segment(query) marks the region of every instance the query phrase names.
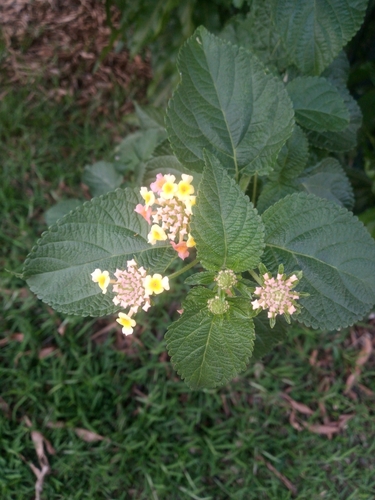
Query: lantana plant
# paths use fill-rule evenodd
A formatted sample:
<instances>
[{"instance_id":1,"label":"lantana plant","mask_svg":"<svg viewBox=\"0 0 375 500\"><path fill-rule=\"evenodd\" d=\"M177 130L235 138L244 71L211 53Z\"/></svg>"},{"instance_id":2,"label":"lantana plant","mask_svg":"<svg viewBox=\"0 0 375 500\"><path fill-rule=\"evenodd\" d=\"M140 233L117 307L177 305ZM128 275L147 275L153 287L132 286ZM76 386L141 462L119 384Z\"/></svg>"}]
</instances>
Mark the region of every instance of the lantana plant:
<instances>
[{"instance_id":1,"label":"lantana plant","mask_svg":"<svg viewBox=\"0 0 375 500\"><path fill-rule=\"evenodd\" d=\"M137 173L140 186L120 188L93 199L67 214L45 232L25 261L23 276L37 296L62 313L89 316L116 314L124 335L137 335L137 313L150 309L160 293L172 295L173 281L189 271L185 282L192 286L181 306L181 316L167 328L166 342L173 366L191 388L215 387L227 383L253 359L260 358L285 337L288 323L298 322L314 329L334 330L351 325L368 314L375 302L375 241L349 209L353 206L353 192L342 165L346 152L354 148L361 119L359 108L345 87L349 67L342 48L361 26L367 3L361 0L343 2L274 0L270 2L254 1L249 16L232 18L219 37L200 27L181 49L177 66L182 79L169 103L165 117L165 130L149 118L145 137L153 137L153 148L147 150ZM139 154L142 136L137 136Z\"/></svg>"}]
</instances>

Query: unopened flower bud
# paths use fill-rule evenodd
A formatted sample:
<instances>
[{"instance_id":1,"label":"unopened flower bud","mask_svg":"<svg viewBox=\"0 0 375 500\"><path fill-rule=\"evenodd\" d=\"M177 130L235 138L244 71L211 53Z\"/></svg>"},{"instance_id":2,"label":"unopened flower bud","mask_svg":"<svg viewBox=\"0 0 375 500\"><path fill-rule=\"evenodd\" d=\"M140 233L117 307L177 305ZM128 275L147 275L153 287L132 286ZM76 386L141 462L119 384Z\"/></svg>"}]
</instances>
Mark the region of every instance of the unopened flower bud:
<instances>
[{"instance_id":1,"label":"unopened flower bud","mask_svg":"<svg viewBox=\"0 0 375 500\"><path fill-rule=\"evenodd\" d=\"M232 287L237 284L237 279L235 274L232 270L228 269L229 270L224 270L220 271L215 279L215 280L220 288L224 289L228 289Z\"/></svg>"},{"instance_id":2,"label":"unopened flower bud","mask_svg":"<svg viewBox=\"0 0 375 500\"><path fill-rule=\"evenodd\" d=\"M218 295L213 298L208 300L207 303L209 311L213 314L218 315L219 315L223 314L229 310L229 304L225 299L221 299Z\"/></svg>"}]
</instances>

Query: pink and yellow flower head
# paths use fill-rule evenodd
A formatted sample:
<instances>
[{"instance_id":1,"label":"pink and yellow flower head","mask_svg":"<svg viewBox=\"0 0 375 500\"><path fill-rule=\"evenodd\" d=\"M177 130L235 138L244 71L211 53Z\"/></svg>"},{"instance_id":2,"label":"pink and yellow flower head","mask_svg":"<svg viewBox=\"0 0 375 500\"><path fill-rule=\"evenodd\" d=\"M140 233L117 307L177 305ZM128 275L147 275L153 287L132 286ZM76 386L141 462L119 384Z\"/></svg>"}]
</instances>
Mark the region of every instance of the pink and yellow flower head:
<instances>
[{"instance_id":1,"label":"pink and yellow flower head","mask_svg":"<svg viewBox=\"0 0 375 500\"><path fill-rule=\"evenodd\" d=\"M141 195L145 201L145 205L138 204L135 209L148 223L152 226L148 235L148 242L153 245L160 241L169 240L171 245L176 251L182 260L189 256L189 248L195 247L195 242L193 238L190 234L190 219L192 215L192 207L194 206L196 198L194 195L193 176L182 173L181 179L177 184L175 175L170 174L162 175L161 173L156 175L156 179L150 186L150 190L146 187L142 187L140 191ZM160 196L155 197L155 193Z\"/></svg>"},{"instance_id":2,"label":"pink and yellow flower head","mask_svg":"<svg viewBox=\"0 0 375 500\"><path fill-rule=\"evenodd\" d=\"M283 272L283 268L281 265L278 273L275 279L268 271L262 275L262 279L263 285L255 288L254 295L258 295L257 299L251 302L254 310L268 309L268 316L272 328L275 324L275 319L277 315L284 315L285 319L290 323L290 316L294 313L299 311L300 307L296 302L300 297L300 294L292 289L299 283L299 278L294 274L288 277Z\"/></svg>"},{"instance_id":3,"label":"pink and yellow flower head","mask_svg":"<svg viewBox=\"0 0 375 500\"><path fill-rule=\"evenodd\" d=\"M110 283L113 284L112 292L114 292L113 303L129 311L126 313L120 312L117 321L122 327L122 332L126 335L131 334L136 323L132 316L140 309L146 311L151 307L150 296L160 294L165 290L169 290L169 281L168 277L164 277L159 274L149 275L143 267L139 267L134 259L127 261L127 269L123 270L117 268L114 274L116 280L111 280L108 271L103 271L96 269L91 275L93 281L98 284L105 294Z\"/></svg>"}]
</instances>

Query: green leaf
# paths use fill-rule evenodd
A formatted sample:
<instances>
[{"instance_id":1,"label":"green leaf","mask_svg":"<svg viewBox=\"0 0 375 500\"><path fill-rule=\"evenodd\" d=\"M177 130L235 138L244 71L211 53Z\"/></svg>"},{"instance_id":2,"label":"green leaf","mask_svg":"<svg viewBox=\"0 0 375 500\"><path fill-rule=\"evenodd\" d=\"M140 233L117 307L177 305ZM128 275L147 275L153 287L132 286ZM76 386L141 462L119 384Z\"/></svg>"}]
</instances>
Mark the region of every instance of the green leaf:
<instances>
[{"instance_id":1,"label":"green leaf","mask_svg":"<svg viewBox=\"0 0 375 500\"><path fill-rule=\"evenodd\" d=\"M251 316L247 315L242 302L237 306L232 298L230 310L224 315L212 315L207 308L207 300L214 296L214 292L201 287L192 289L183 305L184 311L181 317L169 327L166 335L167 347L173 366L191 389L213 388L224 384L245 369L253 350L254 340L254 326Z\"/></svg>"},{"instance_id":2,"label":"green leaf","mask_svg":"<svg viewBox=\"0 0 375 500\"><path fill-rule=\"evenodd\" d=\"M315 196L299 193L284 198L267 210L262 216L266 230L266 248L262 261L271 272L276 273L279 264L284 264L286 274L301 269L303 276L296 290L310 293L309 297L301 298L302 311L295 319L315 328L334 329L349 326L369 312L375 301L375 243L360 221L344 208Z\"/></svg>"},{"instance_id":3,"label":"green leaf","mask_svg":"<svg viewBox=\"0 0 375 500\"><path fill-rule=\"evenodd\" d=\"M302 129L296 125L291 136L283 147L280 152L273 170L269 176L269 179L276 182L286 182L297 177L304 169L308 160L308 141Z\"/></svg>"},{"instance_id":4,"label":"green leaf","mask_svg":"<svg viewBox=\"0 0 375 500\"><path fill-rule=\"evenodd\" d=\"M115 148L115 166L118 171L122 173L139 170L144 168L144 162L150 158L157 145L165 138L166 133L156 128L151 128L145 131L141 131L130 134Z\"/></svg>"},{"instance_id":5,"label":"green leaf","mask_svg":"<svg viewBox=\"0 0 375 500\"><path fill-rule=\"evenodd\" d=\"M136 114L139 119L141 127L145 130L153 128L154 129L159 129L163 131L165 130L164 123L164 110L157 108L153 106L141 106L135 102L134 105Z\"/></svg>"},{"instance_id":6,"label":"green leaf","mask_svg":"<svg viewBox=\"0 0 375 500\"><path fill-rule=\"evenodd\" d=\"M32 250L24 264L23 275L32 291L42 300L60 312L85 316L103 316L114 312L119 309L112 302L113 294L109 292L104 295L96 284L92 282L90 274L97 268L114 273L116 268L123 269L127 268L127 261L133 258L151 272L163 272L175 257L175 253L168 243L150 247L147 241L149 226L143 218L134 212L135 207L142 199L131 189L119 190L91 200L61 219L45 233Z\"/></svg>"},{"instance_id":7,"label":"green leaf","mask_svg":"<svg viewBox=\"0 0 375 500\"><path fill-rule=\"evenodd\" d=\"M234 46L214 36L201 26L184 45L179 53L178 66L182 79L168 106L166 123L170 141L177 158L190 169L201 172L204 166L203 148L213 153L237 179L240 173L252 174L256 172L263 174L269 173L281 148L292 132L294 119L291 102L281 81L267 73L256 57L241 47Z\"/></svg>"},{"instance_id":8,"label":"green leaf","mask_svg":"<svg viewBox=\"0 0 375 500\"><path fill-rule=\"evenodd\" d=\"M273 180L265 185L258 200L257 207L258 211L262 213L272 205L289 194L304 191L333 202L350 209L354 206L354 196L351 184L345 172L337 160L333 158L326 158L316 165L305 170L302 175L295 179L286 180L280 179Z\"/></svg>"},{"instance_id":9,"label":"green leaf","mask_svg":"<svg viewBox=\"0 0 375 500\"><path fill-rule=\"evenodd\" d=\"M303 176L299 177L297 181L304 189L307 192L326 199L350 209L354 206L354 195L352 187L349 180L339 162L333 158L327 158L305 171Z\"/></svg>"},{"instance_id":10,"label":"green leaf","mask_svg":"<svg viewBox=\"0 0 375 500\"><path fill-rule=\"evenodd\" d=\"M344 86L345 87L349 76L350 64L347 55L343 49L338 55L332 62L324 71L321 76L328 79L337 88Z\"/></svg>"},{"instance_id":11,"label":"green leaf","mask_svg":"<svg viewBox=\"0 0 375 500\"><path fill-rule=\"evenodd\" d=\"M205 154L206 164L199 187L196 204L193 208L193 215L191 225L191 232L196 242L197 256L203 266L209 270L218 270L228 268L236 272L240 272L256 267L263 251L263 225L257 212L249 201L248 197L244 195L237 184L228 175L218 160L209 153Z\"/></svg>"},{"instance_id":12,"label":"green leaf","mask_svg":"<svg viewBox=\"0 0 375 500\"><path fill-rule=\"evenodd\" d=\"M296 121L302 126L308 129L320 132L327 131L339 131L344 129L349 123L349 112L341 96L336 88L324 78L312 77L297 77L289 83L286 88L293 103Z\"/></svg>"},{"instance_id":13,"label":"green leaf","mask_svg":"<svg viewBox=\"0 0 375 500\"><path fill-rule=\"evenodd\" d=\"M315 147L328 150L334 152L344 152L349 151L355 148L357 144L357 133L362 123L362 114L360 108L347 89L343 87L339 87L338 89L349 111L350 117L349 125L343 130L339 132L330 132L328 131L320 133L312 131L307 131L307 135L309 140Z\"/></svg>"},{"instance_id":14,"label":"green leaf","mask_svg":"<svg viewBox=\"0 0 375 500\"><path fill-rule=\"evenodd\" d=\"M303 74L319 75L332 61L346 44L355 34L362 24L368 1L364 0L315 0L273 0L272 5L276 28L281 36L291 59Z\"/></svg>"},{"instance_id":15,"label":"green leaf","mask_svg":"<svg viewBox=\"0 0 375 500\"><path fill-rule=\"evenodd\" d=\"M286 340L286 332L289 325L286 322L283 317L277 316L276 325L272 328L270 327L269 320L267 316L267 312L262 311L259 315L253 318L256 333L255 340L254 349L252 357L254 361L260 359L275 347L279 343Z\"/></svg>"},{"instance_id":16,"label":"green leaf","mask_svg":"<svg viewBox=\"0 0 375 500\"><path fill-rule=\"evenodd\" d=\"M260 195L257 201L257 209L260 214L283 198L287 196L295 193L301 191L302 187L293 179L282 182L277 180L269 182L264 186Z\"/></svg>"},{"instance_id":17,"label":"green leaf","mask_svg":"<svg viewBox=\"0 0 375 500\"><path fill-rule=\"evenodd\" d=\"M115 189L121 185L123 178L123 176L117 172L112 163L101 161L86 167L85 166L82 178L82 182L88 186L93 197L94 196L99 196Z\"/></svg>"},{"instance_id":18,"label":"green leaf","mask_svg":"<svg viewBox=\"0 0 375 500\"><path fill-rule=\"evenodd\" d=\"M76 199L68 199L66 200L61 200L56 204L46 211L44 215L47 225L50 226L54 224L61 218L79 206L83 204L83 201Z\"/></svg>"},{"instance_id":19,"label":"green leaf","mask_svg":"<svg viewBox=\"0 0 375 500\"><path fill-rule=\"evenodd\" d=\"M219 36L235 45L241 46L249 50L257 56L269 69L274 70L275 75L283 72L289 63L286 52L280 40L280 36L275 29L272 19L271 8L271 4L262 0L254 0L251 5L251 9L246 17L239 15L232 17L225 26Z\"/></svg>"},{"instance_id":20,"label":"green leaf","mask_svg":"<svg viewBox=\"0 0 375 500\"><path fill-rule=\"evenodd\" d=\"M208 271L202 271L204 272L199 272L194 274L190 276L185 280L185 284L192 285L208 285L214 282L214 279L217 274L216 272Z\"/></svg>"}]
</instances>

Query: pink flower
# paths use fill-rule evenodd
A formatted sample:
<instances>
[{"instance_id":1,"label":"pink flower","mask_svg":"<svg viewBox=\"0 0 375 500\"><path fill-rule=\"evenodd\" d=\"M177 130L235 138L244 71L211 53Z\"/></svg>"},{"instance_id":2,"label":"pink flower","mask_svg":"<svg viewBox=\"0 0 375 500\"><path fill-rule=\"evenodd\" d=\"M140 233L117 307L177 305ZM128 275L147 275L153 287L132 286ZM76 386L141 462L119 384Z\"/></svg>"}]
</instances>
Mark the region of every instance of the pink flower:
<instances>
[{"instance_id":1,"label":"pink flower","mask_svg":"<svg viewBox=\"0 0 375 500\"><path fill-rule=\"evenodd\" d=\"M156 177L156 181L152 183L151 183L150 187L153 192L160 193L164 184L166 181L163 174L159 173Z\"/></svg>"},{"instance_id":2,"label":"pink flower","mask_svg":"<svg viewBox=\"0 0 375 500\"><path fill-rule=\"evenodd\" d=\"M299 307L294 300L300 299L300 294L296 292L292 289L298 284L299 280L295 274L287 278L286 274L278 272L276 278L272 277L270 273L266 273L262 275L263 286L255 288L254 295L258 296L258 298L251 302L254 310L262 309L264 310L268 309L268 317L270 320L271 327L273 327L275 323L275 319L277 315L284 315L287 321L290 322L290 316L297 311Z\"/></svg>"},{"instance_id":3,"label":"pink flower","mask_svg":"<svg viewBox=\"0 0 375 500\"><path fill-rule=\"evenodd\" d=\"M189 253L187 245L185 241L182 241L176 244L174 241L170 241L171 245L173 246L174 250L178 252L178 256L183 260L189 256Z\"/></svg>"},{"instance_id":4,"label":"pink flower","mask_svg":"<svg viewBox=\"0 0 375 500\"><path fill-rule=\"evenodd\" d=\"M143 217L148 223L149 224L151 224L151 219L152 211L151 207L145 208L147 207L140 204L138 204L135 209L135 211Z\"/></svg>"}]
</instances>

